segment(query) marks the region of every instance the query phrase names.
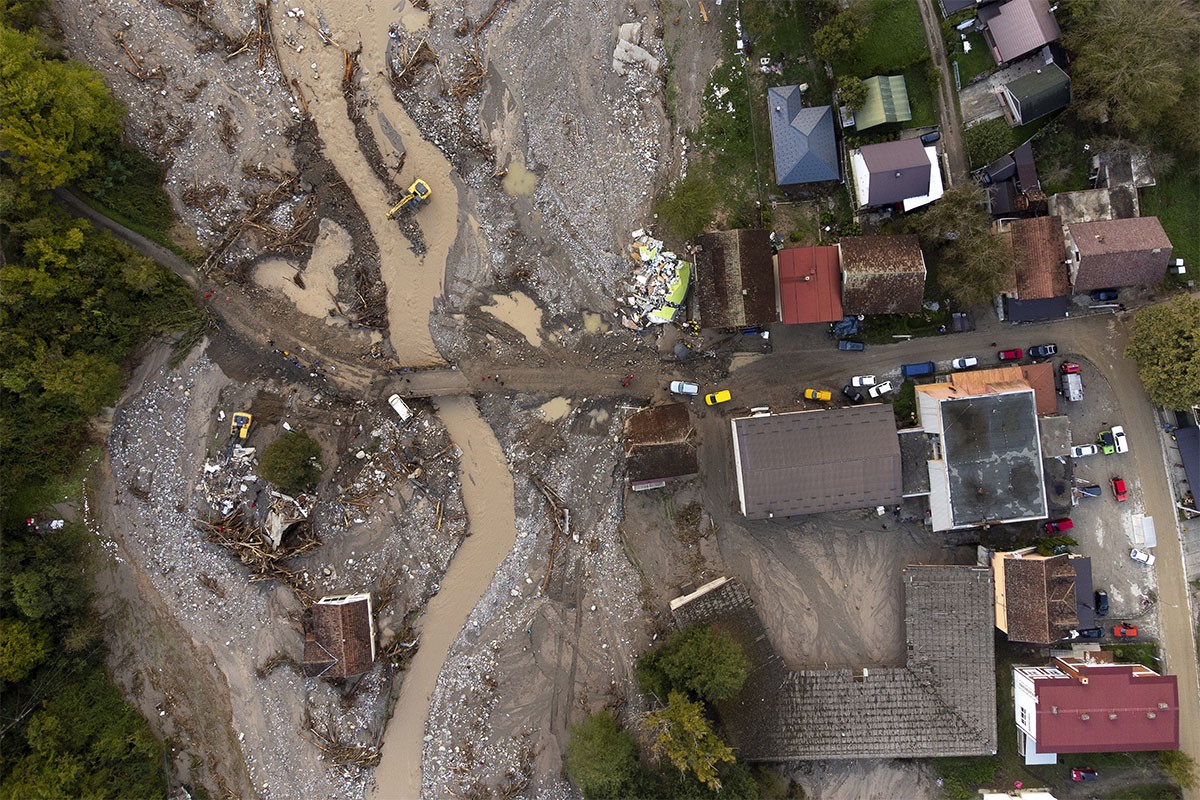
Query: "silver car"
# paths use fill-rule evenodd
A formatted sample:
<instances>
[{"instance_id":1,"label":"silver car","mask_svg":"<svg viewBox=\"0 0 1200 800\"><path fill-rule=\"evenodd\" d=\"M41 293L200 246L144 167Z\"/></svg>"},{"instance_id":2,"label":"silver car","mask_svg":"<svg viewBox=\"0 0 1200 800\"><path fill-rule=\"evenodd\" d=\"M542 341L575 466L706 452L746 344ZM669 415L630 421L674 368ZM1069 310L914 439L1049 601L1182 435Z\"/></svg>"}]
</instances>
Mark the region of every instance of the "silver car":
<instances>
[{"instance_id":1,"label":"silver car","mask_svg":"<svg viewBox=\"0 0 1200 800\"><path fill-rule=\"evenodd\" d=\"M699 384L675 380L670 382L669 387L670 392L676 394L694 396L699 394Z\"/></svg>"}]
</instances>

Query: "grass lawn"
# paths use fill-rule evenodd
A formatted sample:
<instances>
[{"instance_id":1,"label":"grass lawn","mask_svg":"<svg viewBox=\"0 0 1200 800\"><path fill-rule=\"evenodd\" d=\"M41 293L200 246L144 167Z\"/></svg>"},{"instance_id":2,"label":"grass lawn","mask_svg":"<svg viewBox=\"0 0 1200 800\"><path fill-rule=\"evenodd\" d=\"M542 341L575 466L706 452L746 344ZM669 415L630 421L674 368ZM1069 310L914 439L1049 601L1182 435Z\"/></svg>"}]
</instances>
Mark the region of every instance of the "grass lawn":
<instances>
[{"instance_id":1,"label":"grass lawn","mask_svg":"<svg viewBox=\"0 0 1200 800\"><path fill-rule=\"evenodd\" d=\"M1091 142L1091 131L1089 127L1077 120L1069 108L1044 125L1033 143L1034 154L1041 183L1045 194L1050 195L1060 192L1083 190L1092 188L1089 178L1091 153L1083 147ZM1030 123L1036 126L1041 120Z\"/></svg>"},{"instance_id":2,"label":"grass lawn","mask_svg":"<svg viewBox=\"0 0 1200 800\"><path fill-rule=\"evenodd\" d=\"M907 128L913 128L937 126L939 122L937 103L933 88L929 83L925 63L920 63L906 69L903 74L905 79L912 115L911 121L902 125Z\"/></svg>"},{"instance_id":3,"label":"grass lawn","mask_svg":"<svg viewBox=\"0 0 1200 800\"><path fill-rule=\"evenodd\" d=\"M834 62L834 72L840 75L853 75L864 79L876 75L896 74L917 62L928 58L927 45L919 10L914 0L869 0L868 6L869 28L863 40Z\"/></svg>"},{"instance_id":4,"label":"grass lawn","mask_svg":"<svg viewBox=\"0 0 1200 800\"><path fill-rule=\"evenodd\" d=\"M1200 177L1193 173L1188 174L1182 169L1177 169L1163 177L1159 176L1159 185L1141 190L1140 199L1142 216L1157 216L1173 245L1173 257L1184 258L1189 274L1181 277L1195 278L1200 267Z\"/></svg>"},{"instance_id":5,"label":"grass lawn","mask_svg":"<svg viewBox=\"0 0 1200 800\"><path fill-rule=\"evenodd\" d=\"M996 65L981 34L972 31L966 38L972 48L969 53L963 53L961 42L955 47L951 56L958 64L962 87L968 85L972 78L990 71L994 69Z\"/></svg>"}]
</instances>

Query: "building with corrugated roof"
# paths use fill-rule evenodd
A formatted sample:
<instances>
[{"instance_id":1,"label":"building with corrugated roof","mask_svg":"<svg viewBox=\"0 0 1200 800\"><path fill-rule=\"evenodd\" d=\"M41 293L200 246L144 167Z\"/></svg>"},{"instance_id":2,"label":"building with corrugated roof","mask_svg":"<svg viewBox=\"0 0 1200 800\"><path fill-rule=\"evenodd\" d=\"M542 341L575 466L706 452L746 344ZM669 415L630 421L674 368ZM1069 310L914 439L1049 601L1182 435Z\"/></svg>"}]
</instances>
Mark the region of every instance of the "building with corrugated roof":
<instances>
[{"instance_id":1,"label":"building with corrugated roof","mask_svg":"<svg viewBox=\"0 0 1200 800\"><path fill-rule=\"evenodd\" d=\"M918 236L911 234L884 236L857 236L843 237L837 245L842 279L842 305L844 313L852 315L868 314L916 313L921 310L925 289L926 267Z\"/></svg>"}]
</instances>

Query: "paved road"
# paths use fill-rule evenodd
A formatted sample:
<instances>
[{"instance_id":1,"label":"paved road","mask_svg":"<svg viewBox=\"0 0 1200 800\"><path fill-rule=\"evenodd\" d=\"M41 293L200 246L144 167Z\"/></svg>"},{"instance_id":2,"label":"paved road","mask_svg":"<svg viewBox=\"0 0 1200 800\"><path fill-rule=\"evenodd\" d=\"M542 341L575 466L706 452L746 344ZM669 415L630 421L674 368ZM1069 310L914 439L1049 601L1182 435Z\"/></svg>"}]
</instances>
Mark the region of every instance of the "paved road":
<instances>
[{"instance_id":1,"label":"paved road","mask_svg":"<svg viewBox=\"0 0 1200 800\"><path fill-rule=\"evenodd\" d=\"M938 91L938 102L942 124L942 141L950 168L949 185L965 182L968 177L968 167L963 140L963 132L953 82L953 74L947 60L939 17L931 0L918 0L928 46L935 65L941 76Z\"/></svg>"}]
</instances>

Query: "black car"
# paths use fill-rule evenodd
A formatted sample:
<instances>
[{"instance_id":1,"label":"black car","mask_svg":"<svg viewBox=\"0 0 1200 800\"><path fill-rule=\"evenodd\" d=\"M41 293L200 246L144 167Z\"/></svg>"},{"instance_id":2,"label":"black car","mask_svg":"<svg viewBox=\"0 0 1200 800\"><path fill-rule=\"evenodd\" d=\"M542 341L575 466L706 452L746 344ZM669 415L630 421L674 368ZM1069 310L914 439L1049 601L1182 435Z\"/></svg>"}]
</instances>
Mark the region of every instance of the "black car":
<instances>
[{"instance_id":1,"label":"black car","mask_svg":"<svg viewBox=\"0 0 1200 800\"><path fill-rule=\"evenodd\" d=\"M1050 358L1058 353L1056 344L1031 345L1027 350L1027 354L1030 358L1039 359Z\"/></svg>"},{"instance_id":2,"label":"black car","mask_svg":"<svg viewBox=\"0 0 1200 800\"><path fill-rule=\"evenodd\" d=\"M921 144L927 146L932 145L940 140L940 133L937 131L931 131L920 136Z\"/></svg>"},{"instance_id":3,"label":"black car","mask_svg":"<svg viewBox=\"0 0 1200 800\"><path fill-rule=\"evenodd\" d=\"M1110 302L1118 299L1119 293L1117 289L1113 288L1109 289L1101 289L1095 290L1090 293L1091 300L1095 302Z\"/></svg>"},{"instance_id":4,"label":"black car","mask_svg":"<svg viewBox=\"0 0 1200 800\"><path fill-rule=\"evenodd\" d=\"M1085 629L1080 629L1075 631L1080 637L1089 638L1102 638L1105 633L1104 628L1089 628Z\"/></svg>"},{"instance_id":5,"label":"black car","mask_svg":"<svg viewBox=\"0 0 1200 800\"><path fill-rule=\"evenodd\" d=\"M858 389L850 385L845 385L842 390L842 394L853 403L858 404L864 402L864 396Z\"/></svg>"},{"instance_id":6,"label":"black car","mask_svg":"<svg viewBox=\"0 0 1200 800\"><path fill-rule=\"evenodd\" d=\"M1094 609L1097 616L1104 617L1108 615L1109 611L1109 599L1106 591L1101 590L1095 592L1095 598Z\"/></svg>"}]
</instances>

